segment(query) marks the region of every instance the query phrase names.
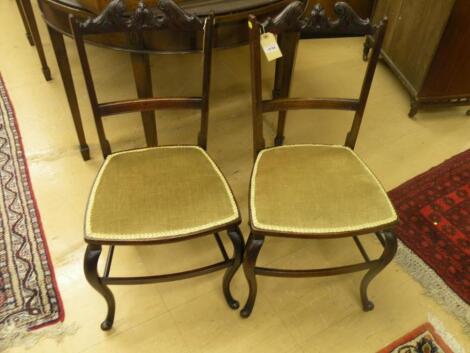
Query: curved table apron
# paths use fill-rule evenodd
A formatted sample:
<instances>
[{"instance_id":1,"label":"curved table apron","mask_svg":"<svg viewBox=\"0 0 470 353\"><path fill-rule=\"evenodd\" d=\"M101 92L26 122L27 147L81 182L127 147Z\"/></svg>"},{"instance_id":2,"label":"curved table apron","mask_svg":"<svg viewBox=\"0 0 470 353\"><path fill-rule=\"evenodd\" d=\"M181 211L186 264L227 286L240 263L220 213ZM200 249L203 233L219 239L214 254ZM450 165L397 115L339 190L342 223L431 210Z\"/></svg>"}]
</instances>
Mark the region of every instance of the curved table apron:
<instances>
[{"instance_id":1,"label":"curved table apron","mask_svg":"<svg viewBox=\"0 0 470 353\"><path fill-rule=\"evenodd\" d=\"M90 155L84 132L69 62L63 36L71 36L68 20L70 14L85 18L96 16L102 9L99 5L106 2L101 0L37 0L47 26L63 83L78 139L81 153L84 160L88 160ZM216 17L216 29L214 39L215 48L228 48L246 44L248 40L247 18L250 13L262 18L276 14L292 0L182 0L177 2L187 11L202 17L213 11ZM113 34L94 36L89 39L90 44L126 51L130 53L138 96L141 98L153 96L148 53L157 53L192 52L200 50L202 39L189 36L184 36L169 32L146 33L145 42L145 50L133 48L126 35ZM288 92L288 82L284 85L282 81L290 81L293 60L295 55L295 46L289 45L290 40L279 38L280 46L283 51L284 57L276 62L276 76L273 94L278 95L282 91ZM142 118L146 140L148 146L155 146L157 142L155 119L155 112L142 112ZM281 73L287 71L287 75Z\"/></svg>"}]
</instances>

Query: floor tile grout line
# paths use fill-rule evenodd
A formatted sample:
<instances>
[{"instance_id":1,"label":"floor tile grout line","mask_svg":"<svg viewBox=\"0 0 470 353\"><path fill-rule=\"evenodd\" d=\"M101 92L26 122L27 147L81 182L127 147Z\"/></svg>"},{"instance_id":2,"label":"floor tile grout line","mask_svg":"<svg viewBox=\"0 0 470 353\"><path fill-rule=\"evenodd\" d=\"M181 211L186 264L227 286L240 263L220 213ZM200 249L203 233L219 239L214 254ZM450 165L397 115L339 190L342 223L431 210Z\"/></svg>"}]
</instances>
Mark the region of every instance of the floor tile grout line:
<instances>
[{"instance_id":1,"label":"floor tile grout line","mask_svg":"<svg viewBox=\"0 0 470 353\"><path fill-rule=\"evenodd\" d=\"M112 333L112 329L106 336L103 336L101 340L93 345L81 350L77 351L77 353L82 353L104 342L105 342L106 339L116 337L127 333L133 329L149 322L150 321L154 320L163 315L168 314L168 311L162 311L154 316L137 324L128 326L125 331L117 332ZM96 328L98 330L100 330L99 326L97 323Z\"/></svg>"},{"instance_id":2,"label":"floor tile grout line","mask_svg":"<svg viewBox=\"0 0 470 353\"><path fill-rule=\"evenodd\" d=\"M179 326L173 313L172 310L169 310L169 313L177 330L180 337L183 341L186 348L187 348L188 352L193 352L193 350L189 344L183 332Z\"/></svg>"}]
</instances>

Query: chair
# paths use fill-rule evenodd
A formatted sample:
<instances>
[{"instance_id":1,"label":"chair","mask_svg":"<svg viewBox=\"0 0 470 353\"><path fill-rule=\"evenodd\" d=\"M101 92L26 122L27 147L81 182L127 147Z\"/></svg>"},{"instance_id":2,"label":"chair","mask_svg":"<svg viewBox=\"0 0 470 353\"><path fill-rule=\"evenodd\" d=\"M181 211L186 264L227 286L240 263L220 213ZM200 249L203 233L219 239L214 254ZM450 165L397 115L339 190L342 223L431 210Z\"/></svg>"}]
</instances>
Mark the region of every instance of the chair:
<instances>
[{"instance_id":1,"label":"chair","mask_svg":"<svg viewBox=\"0 0 470 353\"><path fill-rule=\"evenodd\" d=\"M397 215L382 186L369 169L353 150L359 130L365 106L371 85L386 27L386 19L376 26L358 17L348 4L342 2L336 3L335 10L338 16L337 20L327 19L322 8L316 4L311 13L303 17L304 5L298 1L288 5L280 14L261 23L252 15L249 19L249 35L251 68L253 115L253 136L255 159L250 185L249 209L251 230L246 246L243 267L249 286L249 296L241 313L241 317L248 317L251 313L256 299L257 289L256 275L283 277L308 277L332 275L367 270L359 288L364 311L373 310L373 303L368 299L367 288L370 282L392 259L396 252L397 242L390 228L397 223ZM339 35L375 35L375 43L371 59L367 67L359 99L333 98L297 98L277 97L267 100L262 99L260 51L260 31L262 30L276 34L289 34L296 42L300 38ZM263 136L263 112L282 112L301 109L333 109L354 111L355 115L344 145L288 145L266 148ZM330 268L296 270L260 267L256 266L256 261L264 241L267 236L290 238L325 239L352 237L364 259L361 263ZM375 232L384 248L381 258L371 260L357 236Z\"/></svg>"},{"instance_id":2,"label":"chair","mask_svg":"<svg viewBox=\"0 0 470 353\"><path fill-rule=\"evenodd\" d=\"M221 172L206 152L208 121L208 105L214 19L211 15L204 20L186 13L171 0L160 0L157 10L148 8L141 2L132 13L126 12L123 0L113 0L101 14L95 18L80 22L71 16L70 21L82 67L103 154L105 159L92 188L88 202L85 219L85 240L88 245L85 253L84 266L85 276L90 285L104 297L107 303L107 315L101 326L104 331L112 328L115 311L115 301L108 285L143 284L178 280L207 274L222 269L226 269L223 279L223 293L230 308L237 309L240 304L231 296L230 283L242 260L244 241L238 226L241 221L238 207L228 184ZM158 97L98 103L84 43L84 36L103 33L118 32L128 33L130 39L138 45L143 45L144 32L159 30L183 31L189 35L203 35L203 80L202 97ZM201 123L197 146L161 146L111 153L110 145L105 136L102 117L130 112L154 111L158 109L201 109ZM139 277L111 277L110 272L115 246L139 246L184 241L213 233L222 254L222 261L203 267L177 273ZM229 258L218 233L222 231L227 231L234 248L233 256ZM97 264L104 244L110 247L103 275L98 274Z\"/></svg>"}]
</instances>

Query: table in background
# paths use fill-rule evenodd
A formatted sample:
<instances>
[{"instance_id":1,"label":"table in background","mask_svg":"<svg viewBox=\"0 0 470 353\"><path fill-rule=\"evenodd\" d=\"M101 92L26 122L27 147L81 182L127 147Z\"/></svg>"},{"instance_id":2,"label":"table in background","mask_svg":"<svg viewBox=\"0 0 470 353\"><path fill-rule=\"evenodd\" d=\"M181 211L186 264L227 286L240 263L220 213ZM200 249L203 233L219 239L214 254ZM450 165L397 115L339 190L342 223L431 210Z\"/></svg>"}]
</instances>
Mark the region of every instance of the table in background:
<instances>
[{"instance_id":1,"label":"table in background","mask_svg":"<svg viewBox=\"0 0 470 353\"><path fill-rule=\"evenodd\" d=\"M87 161L90 157L89 150L85 136L71 71L63 36L71 36L68 20L70 14L82 18L92 17L101 12L110 0L38 0L45 21L49 32L53 49L57 60L60 73L71 112L83 159ZM214 43L216 48L227 48L247 44L247 18L249 14L253 14L260 18L276 14L292 0L176 0L187 12L200 16L204 16L211 12L215 14L217 24ZM149 33L145 39L146 50L135 50L127 37L113 34L92 37L89 43L97 45L130 52L138 96L147 97L152 95L152 86L148 53L192 52L200 50L201 44L201 39L168 33ZM274 87L274 91L288 91L289 78L284 80L283 72L291 71L295 54L295 46L289 45L289 39L278 38L284 57L276 63L276 71ZM143 112L142 114L147 144L152 145L156 144L155 118L155 112ZM363 17L370 17L374 0L345 0ZM335 0L312 0L309 5L310 9L314 3L319 2L323 5L328 16L332 16ZM128 0L127 4L131 7L137 4L139 0ZM23 2L30 2L30 0L17 0Z\"/></svg>"},{"instance_id":2,"label":"table in background","mask_svg":"<svg viewBox=\"0 0 470 353\"><path fill-rule=\"evenodd\" d=\"M90 159L89 148L86 141L69 62L63 36L71 36L68 20L70 14L82 18L93 17L106 6L109 0L39 0L40 9L46 22L73 119L80 146L80 150L84 160ZM235 0L231 1L219 0L183 0L178 2L187 12L202 16L214 11L217 25L214 44L216 48L225 48L239 46L247 43L247 18L250 13L262 17L275 14L293 0ZM135 50L128 37L112 34L91 37L89 43L130 52L138 96L147 97L152 95L152 86L148 53L194 52L201 49L201 38L177 35L172 32L149 32L144 39L146 50ZM155 116L155 112L142 112L147 144L156 145ZM135 0L129 0L128 3L131 7ZM287 51L285 56L291 55Z\"/></svg>"}]
</instances>

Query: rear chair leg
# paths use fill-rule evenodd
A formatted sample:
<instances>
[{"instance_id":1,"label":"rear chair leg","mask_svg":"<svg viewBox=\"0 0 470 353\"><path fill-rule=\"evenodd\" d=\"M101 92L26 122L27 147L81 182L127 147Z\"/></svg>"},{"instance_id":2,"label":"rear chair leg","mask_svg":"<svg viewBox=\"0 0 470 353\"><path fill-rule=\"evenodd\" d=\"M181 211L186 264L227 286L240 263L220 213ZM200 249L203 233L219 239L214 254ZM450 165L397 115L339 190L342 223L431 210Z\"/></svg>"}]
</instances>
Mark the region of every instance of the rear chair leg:
<instances>
[{"instance_id":1,"label":"rear chair leg","mask_svg":"<svg viewBox=\"0 0 470 353\"><path fill-rule=\"evenodd\" d=\"M256 266L256 261L264 241L264 236L254 235L251 232L247 244L243 263L243 267L245 275L249 285L249 295L246 303L240 314L244 318L249 317L253 309L254 304L256 299L257 291L257 286L255 270Z\"/></svg>"},{"instance_id":2,"label":"rear chair leg","mask_svg":"<svg viewBox=\"0 0 470 353\"><path fill-rule=\"evenodd\" d=\"M99 277L97 268L98 262L102 249L100 245L89 244L87 247L84 260L84 268L85 276L89 284L97 291L103 296L107 303L108 309L107 313L106 318L101 324L101 329L105 331L110 330L113 324L115 313L115 302L114 297L112 293L108 287L102 283L102 279Z\"/></svg>"},{"instance_id":3,"label":"rear chair leg","mask_svg":"<svg viewBox=\"0 0 470 353\"><path fill-rule=\"evenodd\" d=\"M371 45L369 37L366 37L366 38L363 45L363 61L367 61L368 59L369 52L371 48Z\"/></svg>"},{"instance_id":4,"label":"rear chair leg","mask_svg":"<svg viewBox=\"0 0 470 353\"><path fill-rule=\"evenodd\" d=\"M277 146L282 146L285 138L284 133L285 129L286 117L286 111L281 111L280 113L279 111L278 123L276 136L274 140L274 145Z\"/></svg>"},{"instance_id":5,"label":"rear chair leg","mask_svg":"<svg viewBox=\"0 0 470 353\"><path fill-rule=\"evenodd\" d=\"M233 245L234 249L233 258L233 262L231 266L227 268L223 278L223 292L226 300L229 306L233 309L239 309L239 302L233 298L230 289L230 284L236 272L240 266L242 262L244 247L244 240L241 232L238 227L234 229L228 230L228 234Z\"/></svg>"},{"instance_id":6,"label":"rear chair leg","mask_svg":"<svg viewBox=\"0 0 470 353\"><path fill-rule=\"evenodd\" d=\"M367 293L368 286L372 279L382 271L391 261L395 255L397 250L397 241L395 236L391 230L379 232L384 240L384 250L379 260L379 264L368 271L363 278L361 282L360 289L360 293L364 312L365 311L370 311L374 308L374 304L369 300Z\"/></svg>"}]
</instances>

